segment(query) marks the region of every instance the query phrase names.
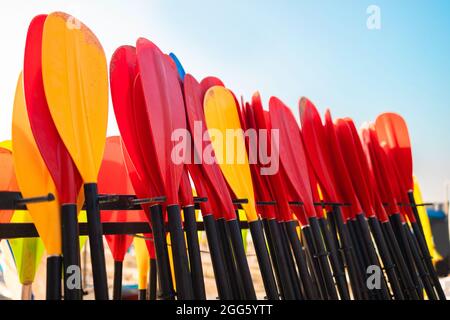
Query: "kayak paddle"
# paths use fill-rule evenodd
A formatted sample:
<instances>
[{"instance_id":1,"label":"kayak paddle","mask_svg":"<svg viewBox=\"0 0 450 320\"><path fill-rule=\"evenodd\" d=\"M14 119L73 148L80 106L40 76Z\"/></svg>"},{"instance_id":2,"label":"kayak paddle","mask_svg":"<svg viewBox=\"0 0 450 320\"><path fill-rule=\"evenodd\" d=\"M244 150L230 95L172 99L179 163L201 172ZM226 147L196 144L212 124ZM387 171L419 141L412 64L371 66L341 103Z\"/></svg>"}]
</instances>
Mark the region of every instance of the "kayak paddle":
<instances>
[{"instance_id":1,"label":"kayak paddle","mask_svg":"<svg viewBox=\"0 0 450 320\"><path fill-rule=\"evenodd\" d=\"M168 217L177 287L177 295L180 300L193 299L193 290L181 221L180 207L178 203L178 193L184 165L184 157L174 153L177 147L184 150L187 142L183 132L186 128L186 120L184 110L183 96L179 85L177 72L175 68L157 46L148 40L142 38L137 41L137 57L144 100L146 118L134 120L146 121L150 130L147 134L147 139L152 141L152 150L155 157L156 166L150 170L158 179L166 194L167 200L166 208ZM177 129L182 135L179 141L173 141L172 136Z\"/></svg>"},{"instance_id":2,"label":"kayak paddle","mask_svg":"<svg viewBox=\"0 0 450 320\"><path fill-rule=\"evenodd\" d=\"M25 97L32 134L29 140L33 139L37 142L28 142L37 145L40 155L45 163L56 187L59 202L61 206L61 218L57 215L51 225L59 231L54 236L61 236L61 224L63 229L62 236L62 244L64 260L64 280L65 300L82 299L81 288L69 287L68 279L73 271L69 272L69 266L80 268L79 235L77 217L78 213L77 200L82 183L81 177L56 128L50 113L44 89L42 73L42 38L44 26L47 15L41 15L34 18L30 25L28 30L24 61L24 83ZM24 169L28 167L28 161L25 156ZM25 172L24 183L30 179ZM37 160L39 165L43 160ZM26 152L26 144L23 151Z\"/></svg>"},{"instance_id":3,"label":"kayak paddle","mask_svg":"<svg viewBox=\"0 0 450 320\"><path fill-rule=\"evenodd\" d=\"M45 21L42 40L42 70L45 93L48 103L49 109L55 125L83 180L88 220L88 226L95 294L96 300L108 300L108 288L104 253L103 236L98 200L97 179L105 146L108 110L108 78L106 58L102 47L93 33L83 24L79 21L79 28L73 28L69 21L74 18L60 11L49 15Z\"/></svg>"}]
</instances>

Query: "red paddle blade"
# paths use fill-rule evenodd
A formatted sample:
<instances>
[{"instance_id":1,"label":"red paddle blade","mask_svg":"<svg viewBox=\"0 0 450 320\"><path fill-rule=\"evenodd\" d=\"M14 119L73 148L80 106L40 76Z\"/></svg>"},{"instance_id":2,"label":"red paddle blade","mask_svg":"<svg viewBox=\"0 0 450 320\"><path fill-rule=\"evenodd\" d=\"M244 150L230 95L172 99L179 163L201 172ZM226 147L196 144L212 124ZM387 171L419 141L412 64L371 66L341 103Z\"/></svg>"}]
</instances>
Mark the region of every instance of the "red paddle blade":
<instances>
[{"instance_id":1,"label":"red paddle blade","mask_svg":"<svg viewBox=\"0 0 450 320\"><path fill-rule=\"evenodd\" d=\"M183 172L180 185L179 196L179 201L182 207L190 206L194 205L194 201L193 196L192 189L187 168L184 169Z\"/></svg>"},{"instance_id":2,"label":"red paddle blade","mask_svg":"<svg viewBox=\"0 0 450 320\"><path fill-rule=\"evenodd\" d=\"M402 207L402 209L398 206L398 202L408 202L407 193L402 191L399 175L394 163L389 158L379 141L378 137L374 128L369 128L363 129L361 133L363 141L366 143L366 148L368 153L371 158L374 175L377 182L380 198L387 206L388 214L401 213L403 218L406 214L411 221L415 221L415 217L409 207Z\"/></svg>"},{"instance_id":3,"label":"red paddle blade","mask_svg":"<svg viewBox=\"0 0 450 320\"><path fill-rule=\"evenodd\" d=\"M41 15L34 18L29 26L25 50L24 63L24 89L26 102L31 128L39 150L55 184L61 204L76 203L78 194L82 184L82 179L58 132L51 116L45 95L42 72L42 38L44 25L47 15Z\"/></svg>"},{"instance_id":4,"label":"red paddle blade","mask_svg":"<svg viewBox=\"0 0 450 320\"><path fill-rule=\"evenodd\" d=\"M330 156L325 147L327 143L323 125L319 114L316 108L312 102L306 98L302 98L299 103L299 107L301 123L301 130L305 149L311 165L324 194L324 198L329 201L338 202L340 201L337 193L334 187L335 185Z\"/></svg>"},{"instance_id":5,"label":"red paddle blade","mask_svg":"<svg viewBox=\"0 0 450 320\"><path fill-rule=\"evenodd\" d=\"M162 178L158 169L158 164L155 156L148 156L155 149L153 141L149 136L151 131L147 120L147 114L145 98L140 74L138 74L134 82L133 107L132 111L133 115L137 139L141 157L143 161L143 173L139 175L145 178L144 182L150 186L150 192L151 196L160 196L165 194L164 187L162 184Z\"/></svg>"},{"instance_id":6,"label":"red paddle blade","mask_svg":"<svg viewBox=\"0 0 450 320\"><path fill-rule=\"evenodd\" d=\"M377 134L381 143L386 145L389 157L397 164L397 169L400 175L404 192L407 192L414 189L413 176L413 168L411 146L408 130L405 120L400 115L393 113L385 113L377 117L375 126Z\"/></svg>"},{"instance_id":7,"label":"red paddle blade","mask_svg":"<svg viewBox=\"0 0 450 320\"><path fill-rule=\"evenodd\" d=\"M296 121L290 109L285 105L278 98L272 97L269 102L270 114L272 129L279 129L279 144L275 143L274 146L277 150L280 157L282 170L285 176L290 182L297 197L295 200L301 200L304 204L306 212L309 217L315 216L315 209L313 205L313 201L309 181L308 167L302 140L300 134L300 130Z\"/></svg>"},{"instance_id":8,"label":"red paddle blade","mask_svg":"<svg viewBox=\"0 0 450 320\"><path fill-rule=\"evenodd\" d=\"M126 149L125 158L130 161L128 167L130 175L133 174L132 180L134 188L140 197L149 197L157 191L150 192L149 189L153 189L153 185L148 181L150 180L145 170L145 157L141 154L140 145L140 141L136 127L136 123L134 119L134 85L138 71L136 49L131 46L122 46L116 50L112 57L110 67L110 79L111 93L115 116L124 145ZM141 181L141 186L135 185L137 175Z\"/></svg>"},{"instance_id":9,"label":"red paddle blade","mask_svg":"<svg viewBox=\"0 0 450 320\"><path fill-rule=\"evenodd\" d=\"M176 204L178 201L178 192L184 165L184 158L180 161L172 157L174 150L181 148L186 151L186 122L184 110L183 97L179 84L177 71L175 67L171 65L164 55L153 43L142 38L137 41L137 53L139 69L141 74L141 79L146 106L147 116L144 120L148 121L151 133L149 138L153 140L155 158L158 165L155 169L159 170L166 193L168 204ZM176 129L181 138L179 141L173 141L172 136Z\"/></svg>"},{"instance_id":10,"label":"red paddle blade","mask_svg":"<svg viewBox=\"0 0 450 320\"><path fill-rule=\"evenodd\" d=\"M246 104L242 114L245 121L245 126L247 130L252 130L253 133L246 139L246 148L250 161L250 167L253 184L255 186L259 186L254 189L255 199L257 201L272 201L274 200L268 179L268 176L262 176L260 172L261 167L260 166L257 147L262 145L259 139L262 138L258 133L258 128L256 122L256 116L252 107L248 104ZM266 219L276 219L276 213L275 206L259 206L257 209L261 216ZM255 103L259 103L256 100Z\"/></svg>"},{"instance_id":11,"label":"red paddle blade","mask_svg":"<svg viewBox=\"0 0 450 320\"><path fill-rule=\"evenodd\" d=\"M8 150L0 147L0 172L2 173L0 176L0 191L19 191L19 188L16 179L14 167L13 157L12 152ZM0 210L0 223L9 223L14 213L14 210Z\"/></svg>"},{"instance_id":12,"label":"red paddle blade","mask_svg":"<svg viewBox=\"0 0 450 320\"><path fill-rule=\"evenodd\" d=\"M227 185L220 169L216 162L212 161L215 157L206 127L206 123L203 110L203 105L204 95L201 86L192 75L186 74L184 81L184 93L188 127L193 139L194 150L193 155L196 155L193 160L194 166L201 165L201 169L189 167L195 185L198 190L201 185L208 190L212 190L207 194L215 193L214 198L219 199L218 208L219 210L214 212L215 214L222 212L226 220L231 220L236 219L235 211ZM203 159L205 154L209 159ZM193 174L194 171L198 171L197 174ZM209 194L208 198L212 197Z\"/></svg>"},{"instance_id":13,"label":"red paddle blade","mask_svg":"<svg viewBox=\"0 0 450 320\"><path fill-rule=\"evenodd\" d=\"M333 172L335 177L336 185L340 187L342 197L345 202L351 204L349 209L351 217L354 218L358 214L362 214L362 209L351 180L344 159L335 130L330 110L327 110L325 114L325 125L324 125L327 143L325 146L330 154L333 155L333 160L331 163ZM342 210L346 210L345 206Z\"/></svg>"},{"instance_id":14,"label":"red paddle blade","mask_svg":"<svg viewBox=\"0 0 450 320\"><path fill-rule=\"evenodd\" d=\"M370 187L367 175L368 173L365 168L363 160L367 162L365 158L361 159L356 145L357 141L353 135L350 125L344 119L337 119L335 123L336 134L339 144L346 166L348 172L357 195L364 211L367 216L374 216L375 214L373 201L372 200Z\"/></svg>"},{"instance_id":15,"label":"red paddle blade","mask_svg":"<svg viewBox=\"0 0 450 320\"><path fill-rule=\"evenodd\" d=\"M278 218L283 221L292 221L293 217L289 204L289 200L280 173L280 169L276 173L264 176L268 178L268 184L272 195L277 202ZM251 108L253 109L255 116L255 123L258 130L266 130L267 132L266 136L267 142L267 155L269 154L273 157L275 150L272 150L272 133L273 135L269 112L263 110L262 102L259 93L255 93L252 98ZM259 166L261 169L266 167L266 164L259 162Z\"/></svg>"},{"instance_id":16,"label":"red paddle blade","mask_svg":"<svg viewBox=\"0 0 450 320\"><path fill-rule=\"evenodd\" d=\"M391 214L400 212L397 203L392 183L392 176L389 175L390 168L388 168L389 164L387 161L386 155L380 145L374 129L368 126L364 126L360 131L361 138L364 145L364 149L372 174L375 179L375 183L381 199L383 203L387 204L387 211Z\"/></svg>"},{"instance_id":17,"label":"red paddle blade","mask_svg":"<svg viewBox=\"0 0 450 320\"><path fill-rule=\"evenodd\" d=\"M133 195L134 191L127 173L121 147L120 137L111 137L107 138L104 156L99 174L98 184L99 192L103 194L124 194ZM101 217L102 222L143 222L147 221L143 211L131 211L106 211L102 212ZM125 254L133 240L133 236L127 235L107 235L106 238L115 261L123 261Z\"/></svg>"},{"instance_id":18,"label":"red paddle blade","mask_svg":"<svg viewBox=\"0 0 450 320\"><path fill-rule=\"evenodd\" d=\"M345 118L344 120L347 124L348 130L350 131L358 160L361 166L365 181L369 191L370 191L371 201L375 212L378 217L381 221L386 221L387 215L383 206L381 200L377 187L375 183L375 178L373 177L373 173L370 169L369 164L366 157L365 158L363 147L356 128L353 121L349 118Z\"/></svg>"}]
</instances>

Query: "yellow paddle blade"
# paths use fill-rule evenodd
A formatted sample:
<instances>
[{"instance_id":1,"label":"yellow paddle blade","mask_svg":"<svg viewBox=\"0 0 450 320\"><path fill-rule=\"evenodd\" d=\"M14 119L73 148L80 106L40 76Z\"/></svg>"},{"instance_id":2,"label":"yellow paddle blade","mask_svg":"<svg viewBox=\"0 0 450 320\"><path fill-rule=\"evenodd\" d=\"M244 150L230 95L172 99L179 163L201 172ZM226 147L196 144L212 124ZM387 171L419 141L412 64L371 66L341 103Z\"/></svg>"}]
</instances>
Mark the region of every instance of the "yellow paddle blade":
<instances>
[{"instance_id":1,"label":"yellow paddle blade","mask_svg":"<svg viewBox=\"0 0 450 320\"><path fill-rule=\"evenodd\" d=\"M28 117L25 101L22 80L22 75L20 75L17 85L13 111L12 136L13 155L15 171L18 184L23 197L35 197L45 195L51 193L57 197L56 188L45 164L41 156L34 139ZM59 206L57 199L54 201L28 204L27 208L49 255L60 255L62 250L61 245L61 226Z\"/></svg>"},{"instance_id":2,"label":"yellow paddle blade","mask_svg":"<svg viewBox=\"0 0 450 320\"><path fill-rule=\"evenodd\" d=\"M141 238L144 235L139 235L139 237L135 237L133 241L135 250L137 266L138 270L138 289L143 290L147 288L149 269L149 263L150 257L146 246L145 239Z\"/></svg>"},{"instance_id":3,"label":"yellow paddle blade","mask_svg":"<svg viewBox=\"0 0 450 320\"><path fill-rule=\"evenodd\" d=\"M248 222L252 222L258 219L256 211L252 181L245 144L243 131L242 131L236 104L233 95L226 89L222 87L214 87L209 89L205 96L204 105L205 118L215 155L223 174L236 196L241 199L248 199L248 204L242 205L246 213Z\"/></svg>"},{"instance_id":4,"label":"yellow paddle blade","mask_svg":"<svg viewBox=\"0 0 450 320\"><path fill-rule=\"evenodd\" d=\"M437 251L434 242L430 223L425 207L421 206L417 207L419 214L428 248L431 255L434 263L443 259ZM423 200L418 180L414 175L414 198L418 204L423 203Z\"/></svg>"},{"instance_id":5,"label":"yellow paddle blade","mask_svg":"<svg viewBox=\"0 0 450 320\"><path fill-rule=\"evenodd\" d=\"M17 239L10 239L9 242L11 250L13 254L20 283L23 285L28 285L33 283L35 276L44 252L44 246L42 240L39 238L21 238ZM32 219L28 211L16 210L11 221L13 223L31 223Z\"/></svg>"},{"instance_id":6,"label":"yellow paddle blade","mask_svg":"<svg viewBox=\"0 0 450 320\"><path fill-rule=\"evenodd\" d=\"M105 147L108 112L108 75L106 58L102 47L93 33L83 24L67 14L58 12L50 14L45 21L42 48L42 67L45 92L51 114L57 129L81 175L85 183L96 183Z\"/></svg>"}]
</instances>

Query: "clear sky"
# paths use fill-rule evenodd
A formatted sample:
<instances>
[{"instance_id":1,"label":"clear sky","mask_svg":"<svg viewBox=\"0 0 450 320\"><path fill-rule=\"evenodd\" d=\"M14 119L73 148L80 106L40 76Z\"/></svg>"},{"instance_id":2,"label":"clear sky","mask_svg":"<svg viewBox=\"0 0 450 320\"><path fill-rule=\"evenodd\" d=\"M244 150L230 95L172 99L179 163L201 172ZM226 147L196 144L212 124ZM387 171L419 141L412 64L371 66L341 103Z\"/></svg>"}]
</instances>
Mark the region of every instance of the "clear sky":
<instances>
[{"instance_id":1,"label":"clear sky","mask_svg":"<svg viewBox=\"0 0 450 320\"><path fill-rule=\"evenodd\" d=\"M300 96L309 96L322 112L329 106L335 117L352 116L358 124L373 119L384 110L401 113L408 121L413 143L415 171L421 182L426 201L443 201L443 184L450 176L450 1L364 0L281 1L247 0L240 1L110 0L50 1L15 0L0 2L0 33L2 41L0 67L0 139L9 139L13 97L17 77L22 65L23 51L28 24L34 15L56 11L65 11L79 18L95 32L103 45L109 60L116 47L125 44L133 44L139 36L147 37L167 52L175 52L188 72L199 78L209 75L219 76L233 91L248 98L256 90L260 90L265 103L272 94L282 99L297 113L297 103ZM377 5L381 10L381 30L369 30L366 25L368 15L366 11L369 5ZM118 133L112 110L110 105L109 135Z\"/></svg>"}]
</instances>

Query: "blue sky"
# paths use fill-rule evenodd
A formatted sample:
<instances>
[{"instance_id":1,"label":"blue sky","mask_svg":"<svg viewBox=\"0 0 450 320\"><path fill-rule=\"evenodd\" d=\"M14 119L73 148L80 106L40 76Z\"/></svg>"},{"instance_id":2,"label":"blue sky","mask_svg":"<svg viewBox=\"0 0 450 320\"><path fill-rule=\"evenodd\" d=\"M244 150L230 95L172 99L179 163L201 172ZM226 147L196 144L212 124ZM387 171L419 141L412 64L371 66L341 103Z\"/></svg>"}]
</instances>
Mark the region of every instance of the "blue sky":
<instances>
[{"instance_id":1,"label":"blue sky","mask_svg":"<svg viewBox=\"0 0 450 320\"><path fill-rule=\"evenodd\" d=\"M445 179L450 179L450 89L450 1L363 0L281 1L246 0L242 1L172 1L117 0L87 1L14 0L0 3L2 47L0 82L0 139L10 138L10 126L15 83L21 67L27 26L34 15L59 10L65 11L79 18L95 32L102 43L109 59L115 49L122 44L134 44L137 37L144 36L158 44L164 51L176 53L188 71L198 78L210 75L219 76L235 92L249 98L255 90L260 90L265 102L272 95L276 95L297 111L297 102L300 96L309 96L323 112L328 106L335 116L352 116L358 124L373 119L382 111L394 111L404 115L409 125L413 143L415 171L421 182L426 199L430 201L443 200L443 187ZM367 15L366 10L369 5L377 5L381 10L381 30L368 30L366 26ZM110 108L109 134L117 134L113 113Z\"/></svg>"}]
</instances>

